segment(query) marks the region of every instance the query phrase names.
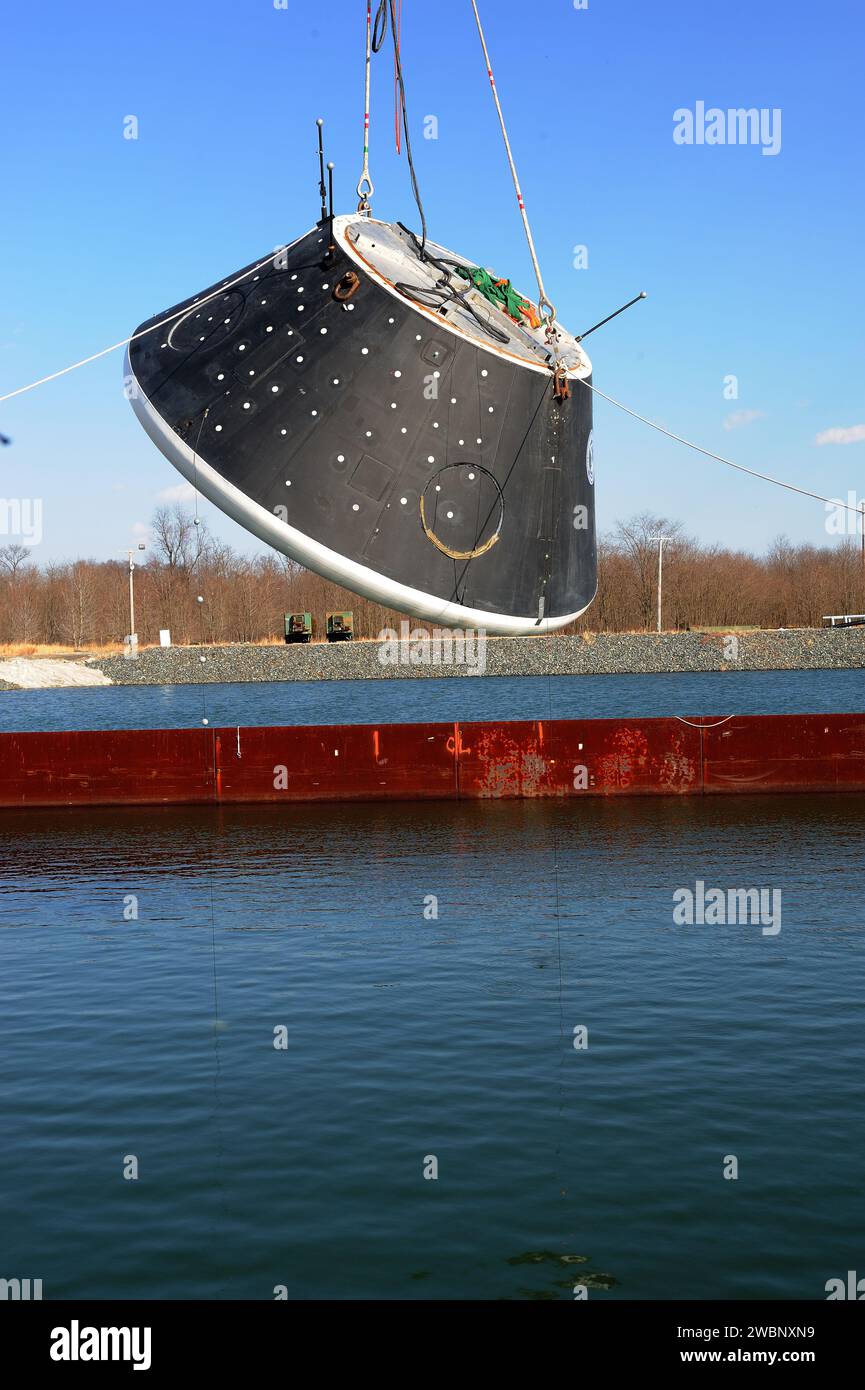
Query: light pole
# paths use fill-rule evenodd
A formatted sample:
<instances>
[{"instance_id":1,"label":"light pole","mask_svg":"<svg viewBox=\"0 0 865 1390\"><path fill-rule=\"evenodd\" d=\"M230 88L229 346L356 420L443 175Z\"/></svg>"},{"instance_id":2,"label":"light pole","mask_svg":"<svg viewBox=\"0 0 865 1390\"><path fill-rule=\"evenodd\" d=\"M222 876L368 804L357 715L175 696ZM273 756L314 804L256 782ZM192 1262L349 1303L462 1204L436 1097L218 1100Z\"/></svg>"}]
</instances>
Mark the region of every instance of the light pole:
<instances>
[{"instance_id":1,"label":"light pole","mask_svg":"<svg viewBox=\"0 0 865 1390\"><path fill-rule=\"evenodd\" d=\"M658 572L657 601L657 631L660 635L662 628L662 583L663 561L663 547L665 542L668 542L673 538L659 535L648 537L652 541L657 541L659 545Z\"/></svg>"},{"instance_id":2,"label":"light pole","mask_svg":"<svg viewBox=\"0 0 865 1390\"><path fill-rule=\"evenodd\" d=\"M129 587L130 622L130 646L136 646L134 600L134 573L135 565L132 557L136 553L134 548L127 549L128 561ZM146 548L144 542L138 542L137 551L142 551Z\"/></svg>"}]
</instances>

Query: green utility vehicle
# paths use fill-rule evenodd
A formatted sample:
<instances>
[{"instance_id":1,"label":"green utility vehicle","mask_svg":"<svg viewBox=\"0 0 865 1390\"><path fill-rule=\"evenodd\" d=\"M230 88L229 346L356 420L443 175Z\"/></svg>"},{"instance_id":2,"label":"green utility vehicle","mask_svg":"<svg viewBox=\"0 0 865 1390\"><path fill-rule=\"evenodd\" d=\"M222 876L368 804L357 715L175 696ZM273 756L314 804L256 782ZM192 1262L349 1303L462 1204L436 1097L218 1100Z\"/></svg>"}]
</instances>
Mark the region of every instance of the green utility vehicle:
<instances>
[{"instance_id":1,"label":"green utility vehicle","mask_svg":"<svg viewBox=\"0 0 865 1390\"><path fill-rule=\"evenodd\" d=\"M313 634L312 618L310 612L284 614L285 643L309 643Z\"/></svg>"},{"instance_id":2,"label":"green utility vehicle","mask_svg":"<svg viewBox=\"0 0 865 1390\"><path fill-rule=\"evenodd\" d=\"M328 642L344 641L353 640L353 614L350 610L346 612L334 612L326 614L326 636Z\"/></svg>"}]
</instances>

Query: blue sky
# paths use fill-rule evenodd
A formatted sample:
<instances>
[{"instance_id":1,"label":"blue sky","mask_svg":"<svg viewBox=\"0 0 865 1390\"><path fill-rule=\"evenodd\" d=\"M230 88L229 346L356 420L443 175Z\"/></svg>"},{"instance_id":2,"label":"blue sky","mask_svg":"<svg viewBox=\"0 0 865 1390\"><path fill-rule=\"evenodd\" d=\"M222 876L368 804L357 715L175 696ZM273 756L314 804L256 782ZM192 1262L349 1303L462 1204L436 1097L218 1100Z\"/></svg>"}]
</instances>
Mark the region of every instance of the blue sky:
<instances>
[{"instance_id":1,"label":"blue sky","mask_svg":"<svg viewBox=\"0 0 865 1390\"><path fill-rule=\"evenodd\" d=\"M646 415L735 460L829 495L865 494L865 439L818 445L818 435L865 425L863 393L863 10L854 0L731 0L712 6L597 0L577 11L572 0L483 0L481 11L548 291L563 322L578 333L644 288L650 298L589 339L597 386ZM364 0L335 0L328 6L286 0L148 0L146 6L91 0L85 6L12 0L4 21L0 249L0 394L114 342L146 318L305 231L318 215L314 117L324 116L340 211L353 210L360 167ZM122 394L122 353L0 406L0 430L15 441L0 453L0 497L42 498L44 537L33 558L108 557L127 546L181 479L148 441ZM417 165L431 236L535 291L468 0L404 1L403 54ZM824 508L700 458L596 400L595 450L600 528L642 509L677 518L700 540L763 550L780 531L796 540L831 545ZM373 59L372 167L375 215L416 224L405 162L394 151L391 53ZM674 143L674 112L705 107L781 109L781 152L764 156L759 145ZM212 528L250 554L261 546L205 503ZM588 269L574 269L574 247L588 247ZM138 140L122 138L128 115L139 119ZM724 380L738 378L738 400L724 399ZM438 118L438 139L422 136L428 115Z\"/></svg>"}]
</instances>

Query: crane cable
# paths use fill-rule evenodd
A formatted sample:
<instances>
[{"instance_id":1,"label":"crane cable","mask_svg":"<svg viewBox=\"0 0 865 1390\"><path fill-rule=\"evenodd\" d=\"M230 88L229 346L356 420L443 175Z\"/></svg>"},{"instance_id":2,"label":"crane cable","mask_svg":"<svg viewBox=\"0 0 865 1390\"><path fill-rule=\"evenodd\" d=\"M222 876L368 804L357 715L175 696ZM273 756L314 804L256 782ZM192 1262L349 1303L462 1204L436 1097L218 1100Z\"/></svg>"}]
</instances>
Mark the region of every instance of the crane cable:
<instances>
[{"instance_id":1,"label":"crane cable","mask_svg":"<svg viewBox=\"0 0 865 1390\"><path fill-rule=\"evenodd\" d=\"M371 216L370 199L375 189L371 179L369 169L370 89L370 73L372 42L371 0L367 0L366 13L365 85L363 140L363 161L361 175L356 188L358 200L357 213L364 216ZM377 18L377 25L381 10Z\"/></svg>"},{"instance_id":2,"label":"crane cable","mask_svg":"<svg viewBox=\"0 0 865 1390\"><path fill-rule=\"evenodd\" d=\"M282 254L286 248L280 248L233 279L225 282L208 295L171 313L155 323L57 371L0 395L0 404L68 374L109 354L190 313L195 306L202 307L219 294L243 281ZM385 39L389 9L395 44L395 58L400 89L407 153L416 200L421 218L423 231L419 251L425 258L426 223L412 161L401 62L397 40L397 24L393 0L380 0L373 34L371 18L371 0L367 0L367 72L365 114L364 169L372 191L368 173L369 77L369 51L378 51ZM667 429L608 395L582 377L571 378L618 409L674 441L730 468L795 493L861 515L861 509L739 464ZM540 290L539 308L546 305L550 312L548 330L555 320L555 309L546 296L494 80L476 2L471 0L474 11L524 224ZM363 174L357 188L360 193Z\"/></svg>"},{"instance_id":3,"label":"crane cable","mask_svg":"<svg viewBox=\"0 0 865 1390\"><path fill-rule=\"evenodd\" d=\"M578 377L573 379L618 409L670 439L683 445L713 460L746 474L793 492L861 515L861 507L854 507L844 503L838 499L830 498L737 463L703 447L688 439L671 431L618 401L584 379Z\"/></svg>"},{"instance_id":4,"label":"crane cable","mask_svg":"<svg viewBox=\"0 0 865 1390\"><path fill-rule=\"evenodd\" d=\"M552 328L556 318L556 310L547 296L528 218L503 114L492 69L488 50L476 0L471 0L491 88L500 124L506 152L529 249L539 290L539 311L546 317L548 330Z\"/></svg>"},{"instance_id":5,"label":"crane cable","mask_svg":"<svg viewBox=\"0 0 865 1390\"><path fill-rule=\"evenodd\" d=\"M387 3L390 16L390 24L394 45L395 67L406 152L413 194L421 222L421 257L426 258L427 224L414 164L410 136L401 54L401 37L395 10L395 0L380 0L380 15L384 10ZM383 34L379 46L383 42Z\"/></svg>"},{"instance_id":6,"label":"crane cable","mask_svg":"<svg viewBox=\"0 0 865 1390\"><path fill-rule=\"evenodd\" d=\"M395 143L397 156L401 154L400 93L397 62L401 41L402 5L402 0L398 0L397 13L397 28L395 38L394 69L394 113Z\"/></svg>"},{"instance_id":7,"label":"crane cable","mask_svg":"<svg viewBox=\"0 0 865 1390\"><path fill-rule=\"evenodd\" d=\"M273 263L289 248L281 247L232 280L225 282L202 299L196 300L153 324L89 356L30 383L15 389L0 396L1 403L28 392L105 356L190 313L195 306L202 307L217 295L239 283L269 263Z\"/></svg>"},{"instance_id":8,"label":"crane cable","mask_svg":"<svg viewBox=\"0 0 865 1390\"><path fill-rule=\"evenodd\" d=\"M626 414L674 441L728 467L781 488L861 515L861 508L798 486L754 469L749 468L703 447L688 439L669 430L615 399L581 377L570 377L575 381ZM195 305L187 305L152 325L74 363L4 394L0 395L0 403L5 402L70 373L103 357L141 338L190 312ZM219 286L217 290L197 302L202 307L218 294L247 278L282 253L281 249L254 265L240 276Z\"/></svg>"},{"instance_id":9,"label":"crane cable","mask_svg":"<svg viewBox=\"0 0 865 1390\"><path fill-rule=\"evenodd\" d=\"M373 22L371 0L367 0L365 63L364 126L363 166L357 189L359 199L358 214L371 217L370 198L374 190L369 170L370 94L370 75L371 55L381 50L390 27L394 46L395 81L397 93L397 107L395 118L398 127L401 120L413 194L421 221L420 255L426 260L427 223L414 164L408 120L407 105L401 55L401 3L398 18L394 0L380 0Z\"/></svg>"},{"instance_id":10,"label":"crane cable","mask_svg":"<svg viewBox=\"0 0 865 1390\"><path fill-rule=\"evenodd\" d=\"M773 476L737 463L665 428L602 391L598 387L579 377L570 378L626 414L672 440L730 468L794 493L861 515L861 508L798 486ZM0 403L5 402L70 373L103 357L141 338L190 312L195 305L187 305L152 325L57 371L0 395ZM282 248L253 266L238 277L219 286L216 290L196 303L202 307L218 294L242 281L282 254Z\"/></svg>"}]
</instances>

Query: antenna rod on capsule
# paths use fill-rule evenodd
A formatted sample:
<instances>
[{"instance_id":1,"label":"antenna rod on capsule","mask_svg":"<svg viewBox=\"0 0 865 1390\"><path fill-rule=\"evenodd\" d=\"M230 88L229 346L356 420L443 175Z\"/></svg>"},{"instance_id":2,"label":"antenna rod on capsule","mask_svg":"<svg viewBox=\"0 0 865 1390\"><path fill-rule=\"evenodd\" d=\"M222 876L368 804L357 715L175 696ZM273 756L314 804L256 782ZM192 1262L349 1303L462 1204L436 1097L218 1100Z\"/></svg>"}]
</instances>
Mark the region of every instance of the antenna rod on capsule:
<instances>
[{"instance_id":1,"label":"antenna rod on capsule","mask_svg":"<svg viewBox=\"0 0 865 1390\"><path fill-rule=\"evenodd\" d=\"M319 189L321 201L321 221L324 222L327 216L326 197L324 170L323 133L323 122L322 118L317 118L316 122L318 137L318 151L320 171L320 182Z\"/></svg>"},{"instance_id":2,"label":"antenna rod on capsule","mask_svg":"<svg viewBox=\"0 0 865 1390\"><path fill-rule=\"evenodd\" d=\"M630 301L580 335L576 337L575 341L579 343L586 337L641 300L647 297L647 292L643 291Z\"/></svg>"},{"instance_id":3,"label":"antenna rod on capsule","mask_svg":"<svg viewBox=\"0 0 865 1390\"><path fill-rule=\"evenodd\" d=\"M329 202L330 242L327 254L331 255L335 253L335 247L333 237L333 221L334 217L333 204L333 174L334 164L330 161L327 166L328 174Z\"/></svg>"}]
</instances>

